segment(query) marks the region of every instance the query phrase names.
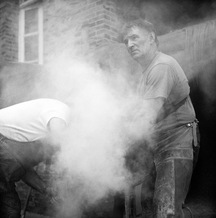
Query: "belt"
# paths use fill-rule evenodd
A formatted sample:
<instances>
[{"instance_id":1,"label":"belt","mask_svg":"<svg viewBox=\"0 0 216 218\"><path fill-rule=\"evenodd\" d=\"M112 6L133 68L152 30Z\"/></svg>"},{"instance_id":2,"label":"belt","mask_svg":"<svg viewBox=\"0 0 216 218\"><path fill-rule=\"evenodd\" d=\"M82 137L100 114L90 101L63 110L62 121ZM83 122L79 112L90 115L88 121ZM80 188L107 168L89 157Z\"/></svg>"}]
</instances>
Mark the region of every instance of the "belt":
<instances>
[{"instance_id":1,"label":"belt","mask_svg":"<svg viewBox=\"0 0 216 218\"><path fill-rule=\"evenodd\" d=\"M186 124L186 127L194 129L193 130L193 135L194 143L194 147L197 147L198 145L198 140L197 129L199 121L196 119L192 122L190 122Z\"/></svg>"}]
</instances>

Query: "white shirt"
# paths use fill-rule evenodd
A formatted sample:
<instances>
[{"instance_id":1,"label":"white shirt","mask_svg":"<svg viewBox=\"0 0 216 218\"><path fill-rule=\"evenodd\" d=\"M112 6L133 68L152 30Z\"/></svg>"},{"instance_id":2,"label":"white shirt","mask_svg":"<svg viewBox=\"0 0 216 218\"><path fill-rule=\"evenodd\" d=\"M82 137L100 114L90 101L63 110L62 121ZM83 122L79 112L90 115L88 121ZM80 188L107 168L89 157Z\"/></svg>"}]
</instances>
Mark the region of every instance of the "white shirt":
<instances>
[{"instance_id":1,"label":"white shirt","mask_svg":"<svg viewBox=\"0 0 216 218\"><path fill-rule=\"evenodd\" d=\"M42 139L47 137L48 131L47 125L52 118L59 118L63 120L68 124L70 115L69 107L65 104L55 99L50 99L44 98L42 99L37 99L20 103L4 108L0 110L0 133L6 137L18 141L25 142L37 140Z\"/></svg>"}]
</instances>

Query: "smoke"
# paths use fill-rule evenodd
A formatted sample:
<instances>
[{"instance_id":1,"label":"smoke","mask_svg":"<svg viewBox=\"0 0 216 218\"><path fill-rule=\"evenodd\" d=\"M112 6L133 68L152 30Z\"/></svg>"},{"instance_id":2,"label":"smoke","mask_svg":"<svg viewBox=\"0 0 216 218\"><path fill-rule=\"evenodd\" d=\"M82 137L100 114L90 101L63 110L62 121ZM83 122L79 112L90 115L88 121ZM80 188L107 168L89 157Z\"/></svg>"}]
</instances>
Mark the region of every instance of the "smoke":
<instances>
[{"instance_id":1,"label":"smoke","mask_svg":"<svg viewBox=\"0 0 216 218\"><path fill-rule=\"evenodd\" d=\"M42 67L38 65L25 64L19 63L10 63L6 64L2 64L1 67L0 82L1 80L1 98L0 107L6 107L18 103L36 98L43 97L49 97L48 92L49 88L48 87L48 82L45 78L46 73Z\"/></svg>"},{"instance_id":2,"label":"smoke","mask_svg":"<svg viewBox=\"0 0 216 218\"><path fill-rule=\"evenodd\" d=\"M134 1L130 0L121 0L116 2L119 8L119 13L123 20L128 20L138 18L143 18L148 20L154 24L158 33L158 35L162 35L174 30L183 28L183 27L196 24L213 18L215 17L216 8L215 6L215 2L210 0L205 1L183 0L184 1L162 0L164 1L156 0L151 1L149 0L138 0Z\"/></svg>"},{"instance_id":3,"label":"smoke","mask_svg":"<svg viewBox=\"0 0 216 218\"><path fill-rule=\"evenodd\" d=\"M61 139L61 146L53 167L53 173L58 176L53 179L52 186L58 191L58 195L63 201L62 205L58 210L58 216L64 216L79 217L85 209L86 205L95 205L101 200L117 192L125 192L134 180L125 160L126 155L133 150L134 142L140 141L144 138L150 140L150 123L146 122L138 122L133 120L133 113L137 113L137 109L140 105L140 99L134 94L134 82L132 82L132 76L126 72L136 68L125 66L132 60L127 57L127 50L121 45L116 43L115 46L118 51L122 51L122 55L112 53L112 45L108 46L89 58L70 58L64 55L60 55L54 62L49 63L46 68L47 70L46 80L49 81L50 90L55 98L67 103L70 107L72 116L70 126ZM146 111L152 111L150 106L143 104ZM135 81L137 76L133 70L133 77ZM124 61L123 56L128 58L128 62ZM136 177L141 177L138 170Z\"/></svg>"},{"instance_id":4,"label":"smoke","mask_svg":"<svg viewBox=\"0 0 216 218\"><path fill-rule=\"evenodd\" d=\"M58 99L68 104L71 109L72 116L71 123L68 130L63 134L63 138L60 138L61 144L60 150L55 159L52 166L51 185L57 192L59 198L63 201L56 208L56 217L81 217L85 210L92 206L97 206L102 200L107 198L117 192L125 192L134 181L134 176L139 179L145 177L145 172L140 170L141 165L137 164L136 175L133 175L130 168L126 162L126 158L129 153L137 149L136 141L140 141L144 138L149 140L151 131L149 123L134 122L133 115L140 104L140 99L134 94L134 85L139 77L140 69L133 61L122 44L116 43L99 49L96 55L89 57L68 56L68 53L61 54L46 65L46 69L44 73L38 67L39 73L31 74L28 72L33 70L29 64L22 73L23 67L15 68L13 74L10 66L6 72L10 72L10 76L1 74L1 78L5 85L2 88L2 95L9 105L34 98L49 97ZM148 158L145 150L139 153L140 160ZM148 111L152 111L150 107L144 104L144 108ZM16 74L19 69L20 75Z\"/></svg>"}]
</instances>

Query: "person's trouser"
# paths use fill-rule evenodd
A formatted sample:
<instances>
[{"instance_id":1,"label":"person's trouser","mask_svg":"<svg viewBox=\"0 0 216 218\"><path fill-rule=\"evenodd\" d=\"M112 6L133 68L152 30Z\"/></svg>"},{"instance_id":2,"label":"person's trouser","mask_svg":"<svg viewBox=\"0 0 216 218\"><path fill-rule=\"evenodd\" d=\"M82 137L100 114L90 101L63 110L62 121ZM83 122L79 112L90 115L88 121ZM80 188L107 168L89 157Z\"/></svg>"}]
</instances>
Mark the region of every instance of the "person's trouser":
<instances>
[{"instance_id":1,"label":"person's trouser","mask_svg":"<svg viewBox=\"0 0 216 218\"><path fill-rule=\"evenodd\" d=\"M15 189L15 183L25 172L21 165L20 164L14 157L8 149L6 145L3 141L0 141L0 217L3 218L20 218L21 205L20 200L17 193Z\"/></svg>"},{"instance_id":2,"label":"person's trouser","mask_svg":"<svg viewBox=\"0 0 216 218\"><path fill-rule=\"evenodd\" d=\"M134 187L132 191L133 193L133 203L132 214L130 214L130 218L132 217L143 218L183 218L190 217L190 213L187 209L183 209L183 205L189 188L192 174L193 166L193 160L187 159L176 159L172 158L172 159L165 160L163 161L155 167L156 174L151 172L150 176L140 184ZM114 207L114 218L123 218L124 209L124 200L123 196L119 194L115 196ZM157 175L156 178L152 175Z\"/></svg>"},{"instance_id":3,"label":"person's trouser","mask_svg":"<svg viewBox=\"0 0 216 218\"><path fill-rule=\"evenodd\" d=\"M186 211L184 215L183 205L189 189L193 168L193 149L181 149L177 150L171 150L163 153L155 159L155 167L153 170L156 172L150 174L156 176L147 176L142 183L134 187L134 201L135 217L150 218L166 218L170 217L181 218L187 217L188 211Z\"/></svg>"},{"instance_id":4,"label":"person's trouser","mask_svg":"<svg viewBox=\"0 0 216 218\"><path fill-rule=\"evenodd\" d=\"M16 192L14 187L14 190L9 190L6 192L0 193L0 217L3 218L20 218L21 205L20 200L17 193Z\"/></svg>"},{"instance_id":5,"label":"person's trouser","mask_svg":"<svg viewBox=\"0 0 216 218\"><path fill-rule=\"evenodd\" d=\"M187 195L189 188L193 167L193 161L186 159L171 159L163 162L159 164L156 168L157 175L155 183L155 187L153 203L154 207L154 218L166 218L170 217L181 218L185 217L183 210L183 205Z\"/></svg>"}]
</instances>

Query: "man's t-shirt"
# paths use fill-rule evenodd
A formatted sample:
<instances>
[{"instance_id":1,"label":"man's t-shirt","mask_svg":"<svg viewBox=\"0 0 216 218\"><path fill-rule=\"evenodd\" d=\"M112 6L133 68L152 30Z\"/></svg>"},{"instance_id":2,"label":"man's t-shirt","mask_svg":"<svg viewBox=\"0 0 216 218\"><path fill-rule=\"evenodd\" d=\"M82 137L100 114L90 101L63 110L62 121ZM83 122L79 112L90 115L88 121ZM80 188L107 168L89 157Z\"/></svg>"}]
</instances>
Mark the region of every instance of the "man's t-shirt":
<instances>
[{"instance_id":1,"label":"man's t-shirt","mask_svg":"<svg viewBox=\"0 0 216 218\"><path fill-rule=\"evenodd\" d=\"M170 56L164 54L160 52L158 53L146 70L143 72L141 80L138 88L138 92L142 99L146 100L150 99L163 98L165 101L162 112L165 112L165 117L160 120L160 114L158 114L159 120L155 126L155 130L157 134L157 142L158 146L170 147L170 144L176 143L176 145L179 145L181 140L184 139L187 134L191 134L192 130L185 128L186 124L195 120L195 112L189 96L190 90L187 79L182 69L175 59ZM189 141L193 140L190 137Z\"/></svg>"},{"instance_id":2,"label":"man's t-shirt","mask_svg":"<svg viewBox=\"0 0 216 218\"><path fill-rule=\"evenodd\" d=\"M22 142L26 142L38 140L45 138L48 134L48 130L47 126L49 122L52 118L59 118L65 121L67 125L69 121L70 113L69 107L65 104L55 99L50 99L45 98L41 99L37 99L20 103L4 108L0 110L0 133L6 137L10 139Z\"/></svg>"}]
</instances>

